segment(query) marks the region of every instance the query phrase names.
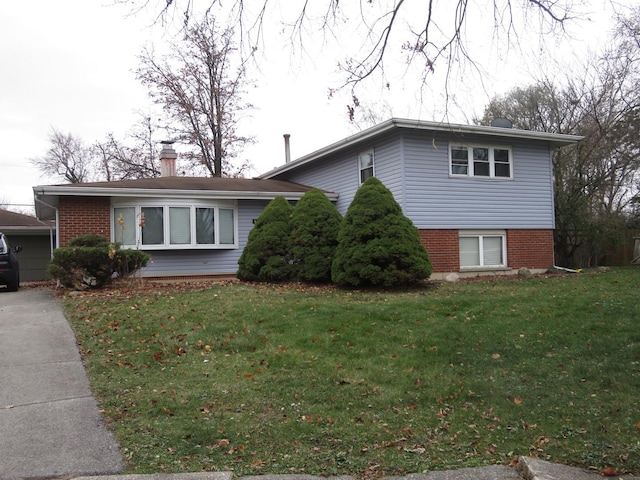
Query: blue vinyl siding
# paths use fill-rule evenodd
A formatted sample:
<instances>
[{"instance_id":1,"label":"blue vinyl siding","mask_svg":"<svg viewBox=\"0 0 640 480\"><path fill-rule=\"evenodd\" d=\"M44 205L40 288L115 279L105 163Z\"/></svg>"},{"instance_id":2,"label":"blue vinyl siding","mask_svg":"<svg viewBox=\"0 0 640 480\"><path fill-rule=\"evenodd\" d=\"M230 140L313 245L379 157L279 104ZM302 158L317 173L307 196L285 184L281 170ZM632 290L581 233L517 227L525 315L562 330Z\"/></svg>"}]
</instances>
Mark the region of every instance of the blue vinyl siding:
<instances>
[{"instance_id":1,"label":"blue vinyl siding","mask_svg":"<svg viewBox=\"0 0 640 480\"><path fill-rule=\"evenodd\" d=\"M345 214L359 186L359 175L358 154L374 147L374 166L375 176L381 180L393 193L400 203L403 196L403 181L401 155L401 142L397 136L390 135L376 141L375 144L363 144L361 148L351 149L318 162L281 174L275 178L312 186L326 191L338 193L339 197L336 206L341 214Z\"/></svg>"},{"instance_id":2,"label":"blue vinyl siding","mask_svg":"<svg viewBox=\"0 0 640 480\"><path fill-rule=\"evenodd\" d=\"M275 178L306 184L339 194L338 211L345 213L359 185L357 158L359 152L373 148L375 159L375 176L389 188L405 213L419 229L554 229L554 212L551 157L548 142L472 135L459 136L454 133L425 131L397 131L363 142L360 146L281 174ZM449 176L449 142L511 147L513 158L513 179L455 178Z\"/></svg>"},{"instance_id":3,"label":"blue vinyl siding","mask_svg":"<svg viewBox=\"0 0 640 480\"><path fill-rule=\"evenodd\" d=\"M238 260L247 241L249 233L253 226L253 220L257 219L269 201L247 200L238 200L238 248L228 249L202 250L172 250L150 251L152 262L142 270L141 274L146 277L155 276L190 275L235 274L238 268Z\"/></svg>"},{"instance_id":4,"label":"blue vinyl siding","mask_svg":"<svg viewBox=\"0 0 640 480\"><path fill-rule=\"evenodd\" d=\"M404 142L405 164L405 192L408 200L404 206L405 213L418 228L457 229L479 229L508 228L547 229L554 228L554 213L551 159L548 144L541 142L535 143L512 139L504 142L488 141L483 138L465 138L463 142L493 145L503 145L512 147L513 163L513 179L462 178L449 176L449 143L462 141L442 134L427 138L423 135L405 135Z\"/></svg>"}]
</instances>

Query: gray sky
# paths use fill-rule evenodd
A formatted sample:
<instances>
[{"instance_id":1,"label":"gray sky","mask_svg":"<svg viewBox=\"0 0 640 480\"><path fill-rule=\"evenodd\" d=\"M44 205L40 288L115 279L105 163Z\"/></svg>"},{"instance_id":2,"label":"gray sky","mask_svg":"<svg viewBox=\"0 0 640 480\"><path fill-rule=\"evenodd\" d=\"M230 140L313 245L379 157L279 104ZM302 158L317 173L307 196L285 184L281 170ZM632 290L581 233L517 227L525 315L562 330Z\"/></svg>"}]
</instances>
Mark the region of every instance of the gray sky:
<instances>
[{"instance_id":1,"label":"gray sky","mask_svg":"<svg viewBox=\"0 0 640 480\"><path fill-rule=\"evenodd\" d=\"M5 0L0 5L0 59L2 63L0 83L0 199L15 204L33 204L33 185L60 183L60 179L42 177L29 162L30 158L44 154L49 147L48 136L52 128L79 136L89 143L103 139L111 132L121 139L139 118L139 112L151 114L151 104L133 72L138 64L137 58L144 45L152 41L158 45L169 31L158 26L151 27L152 15L143 12L135 16L127 16L128 9L122 6L103 6L102 0ZM262 71L252 75L256 84L247 99L258 108L241 123L242 135L255 135L257 143L243 153L254 166L253 174L263 173L283 163L284 155L282 133L291 133L292 158L297 158L354 133L356 128L347 121L345 97L327 98L328 88L336 83L335 67L339 54L319 47L303 59L292 57L282 49L268 48L261 60ZM455 89L456 105L449 108L448 121L466 123L487 103L491 95L504 92L515 85L526 83L532 74L529 70L535 63L530 60L522 61L522 52L512 51L508 57L487 59L484 66L496 76L488 75L484 90L475 82L466 82L463 74ZM415 79L407 78L397 84L391 93L372 88L370 98L380 98L392 107L393 116L438 120L445 120L446 114L439 86L443 78L435 76L433 82L434 87L422 100L416 92ZM587 12L590 19L572 27L570 34L555 50L560 61L572 61L574 56L584 54L588 47L597 48L598 41L606 37L611 11ZM526 48L535 49L539 38L532 38ZM486 47L478 43L474 48L481 50Z\"/></svg>"}]
</instances>

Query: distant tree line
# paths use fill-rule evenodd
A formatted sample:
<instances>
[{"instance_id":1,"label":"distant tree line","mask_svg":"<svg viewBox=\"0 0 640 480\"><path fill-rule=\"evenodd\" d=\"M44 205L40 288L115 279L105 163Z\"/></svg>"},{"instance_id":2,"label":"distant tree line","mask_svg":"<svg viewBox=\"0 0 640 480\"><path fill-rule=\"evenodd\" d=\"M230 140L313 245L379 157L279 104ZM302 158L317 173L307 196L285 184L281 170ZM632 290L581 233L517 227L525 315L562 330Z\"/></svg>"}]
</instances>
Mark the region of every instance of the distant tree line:
<instances>
[{"instance_id":1,"label":"distant tree line","mask_svg":"<svg viewBox=\"0 0 640 480\"><path fill-rule=\"evenodd\" d=\"M608 253L624 239L625 228L640 226L640 88L640 8L629 17L620 17L612 41L602 54L579 69L568 72L564 78L542 78L528 86L517 88L503 96L494 98L486 108L483 117L476 120L480 124L489 124L494 117L506 117L512 120L515 127L530 130L581 135L586 137L574 146L561 149L553 153L553 175L555 199L555 250L558 264L569 266L592 266L606 263Z\"/></svg>"}]
</instances>

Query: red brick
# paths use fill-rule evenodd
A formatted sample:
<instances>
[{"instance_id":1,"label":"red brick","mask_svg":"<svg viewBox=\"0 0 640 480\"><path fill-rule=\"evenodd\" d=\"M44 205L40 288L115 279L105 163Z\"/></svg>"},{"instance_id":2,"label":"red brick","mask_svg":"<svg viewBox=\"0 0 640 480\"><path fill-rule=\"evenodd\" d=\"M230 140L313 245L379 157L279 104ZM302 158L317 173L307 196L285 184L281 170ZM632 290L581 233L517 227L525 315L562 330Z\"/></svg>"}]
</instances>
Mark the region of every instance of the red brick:
<instances>
[{"instance_id":1,"label":"red brick","mask_svg":"<svg viewBox=\"0 0 640 480\"><path fill-rule=\"evenodd\" d=\"M88 233L101 235L110 238L110 199L107 197L88 197L62 196L59 202L59 236L60 246L63 247L67 245L69 240L79 235Z\"/></svg>"}]
</instances>

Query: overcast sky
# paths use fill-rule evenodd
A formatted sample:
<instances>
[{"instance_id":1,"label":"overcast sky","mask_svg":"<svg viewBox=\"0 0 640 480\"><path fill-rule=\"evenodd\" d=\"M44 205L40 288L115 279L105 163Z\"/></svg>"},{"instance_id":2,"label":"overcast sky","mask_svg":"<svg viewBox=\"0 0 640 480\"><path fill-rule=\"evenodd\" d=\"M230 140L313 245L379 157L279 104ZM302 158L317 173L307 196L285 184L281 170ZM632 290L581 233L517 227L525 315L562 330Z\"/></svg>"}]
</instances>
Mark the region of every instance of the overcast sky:
<instances>
[{"instance_id":1,"label":"overcast sky","mask_svg":"<svg viewBox=\"0 0 640 480\"><path fill-rule=\"evenodd\" d=\"M170 32L158 26L152 27L152 15L142 12L135 16L127 16L127 7L108 5L109 0L5 0L0 3L0 148L0 199L15 205L32 204L34 185L60 183L61 179L45 178L29 163L28 159L45 154L49 146L48 136L52 128L79 136L89 143L103 139L110 132L121 138L138 121L140 112L148 115L151 111L146 91L137 81L133 72L138 64L137 57L144 46L152 41L159 44ZM300 64L273 47L262 60L262 71L251 74L256 85L247 99L257 107L242 125L242 135L255 135L256 143L243 154L254 166L254 175L266 172L284 162L283 133L291 133L291 152L294 159L354 133L356 128L347 121L345 98L328 100L327 89L335 83L336 55L314 53ZM486 66L499 74L489 80L485 89L459 82L455 90L458 107L450 109L448 120L466 124L486 104L491 95L502 92L531 78L530 68L535 62L512 54L506 64L499 63L504 59L487 60ZM409 80L399 86L383 100L393 105L393 116L442 121L445 110L437 86L428 101L420 101L413 83ZM597 47L598 42L606 38L611 11L598 12L570 30L571 41L566 40L558 50L560 59ZM386 95L374 90L370 98Z\"/></svg>"}]
</instances>

